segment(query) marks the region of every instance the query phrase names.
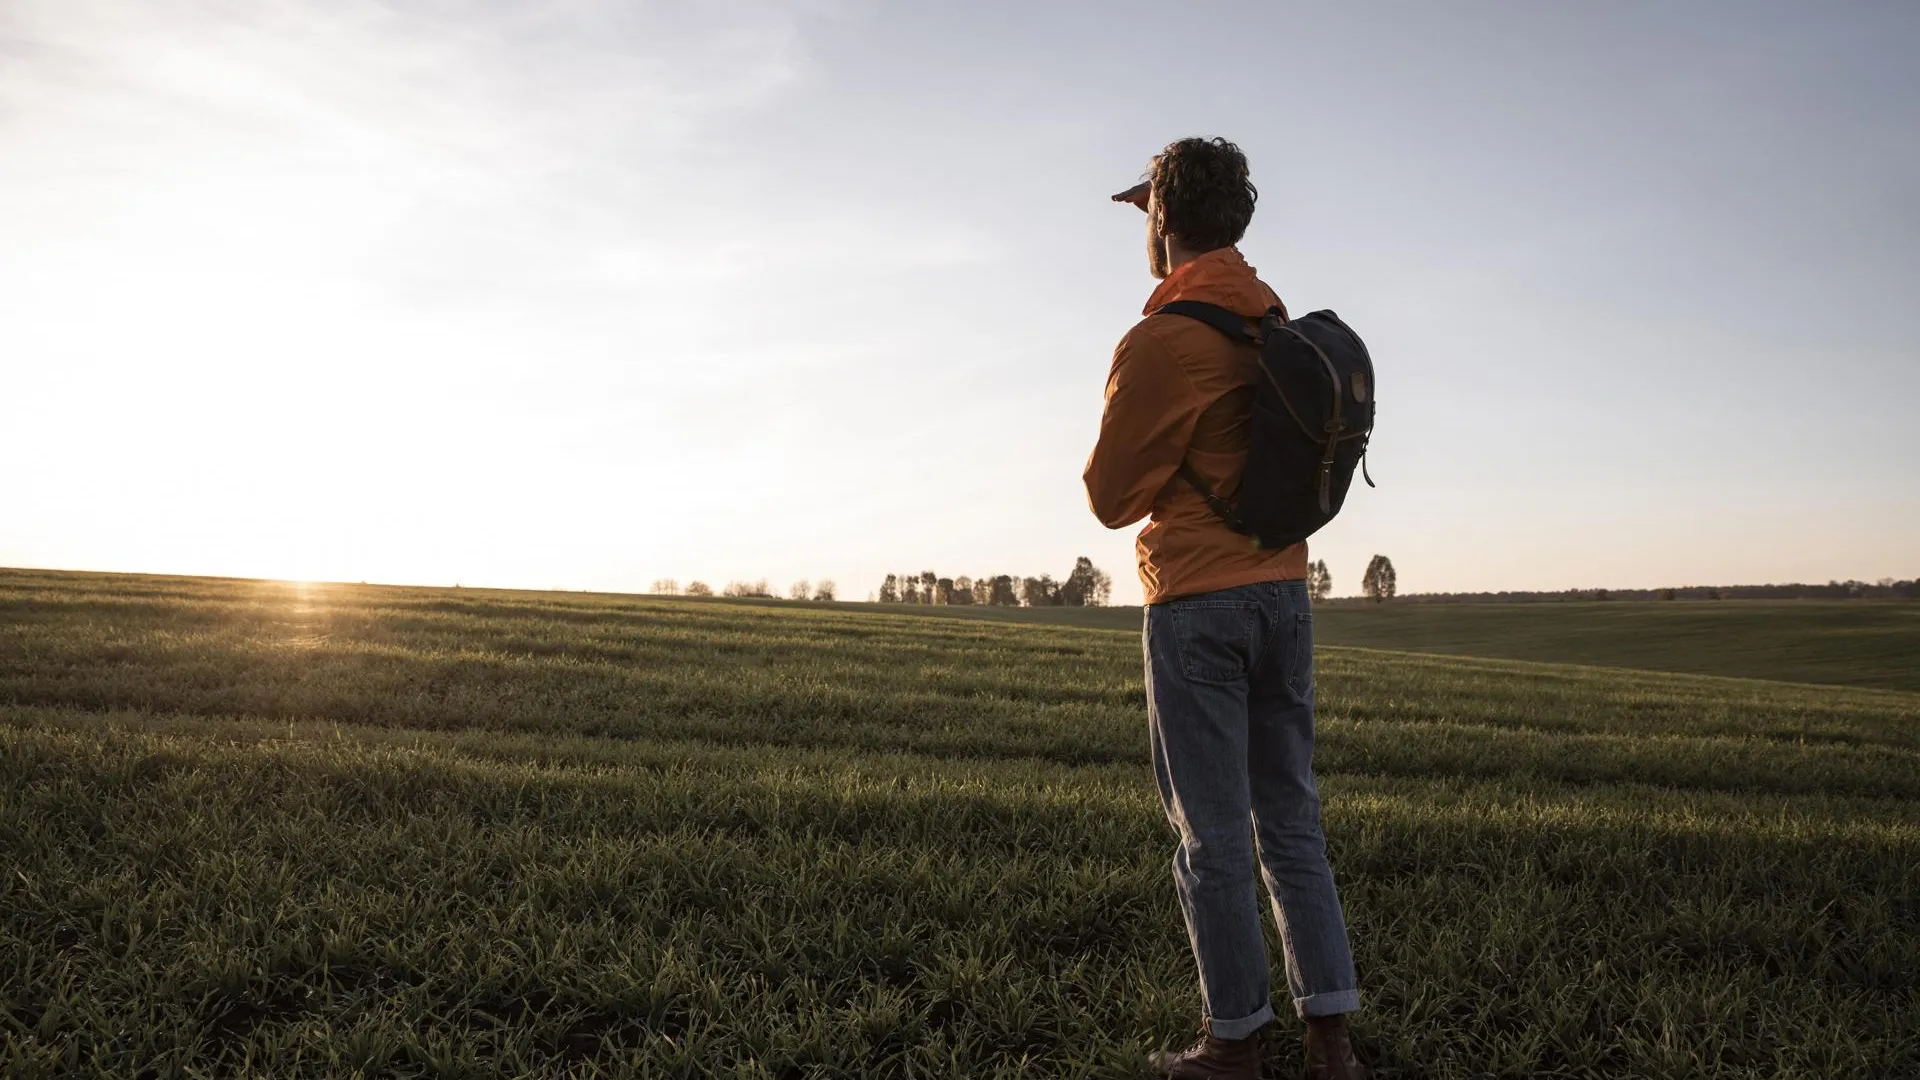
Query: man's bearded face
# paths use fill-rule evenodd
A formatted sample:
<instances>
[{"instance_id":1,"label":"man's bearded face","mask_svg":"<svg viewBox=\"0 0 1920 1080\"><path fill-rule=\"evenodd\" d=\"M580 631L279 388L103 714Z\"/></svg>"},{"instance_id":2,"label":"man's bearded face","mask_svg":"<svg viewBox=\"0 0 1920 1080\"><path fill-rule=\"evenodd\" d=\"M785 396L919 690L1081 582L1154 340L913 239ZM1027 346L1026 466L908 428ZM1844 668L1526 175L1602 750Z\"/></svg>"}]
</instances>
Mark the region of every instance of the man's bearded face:
<instances>
[{"instance_id":1,"label":"man's bearded face","mask_svg":"<svg viewBox=\"0 0 1920 1080\"><path fill-rule=\"evenodd\" d=\"M1159 226L1161 211L1157 193L1150 193L1146 216L1147 248L1150 271L1155 279L1163 280L1171 273L1165 237Z\"/></svg>"}]
</instances>

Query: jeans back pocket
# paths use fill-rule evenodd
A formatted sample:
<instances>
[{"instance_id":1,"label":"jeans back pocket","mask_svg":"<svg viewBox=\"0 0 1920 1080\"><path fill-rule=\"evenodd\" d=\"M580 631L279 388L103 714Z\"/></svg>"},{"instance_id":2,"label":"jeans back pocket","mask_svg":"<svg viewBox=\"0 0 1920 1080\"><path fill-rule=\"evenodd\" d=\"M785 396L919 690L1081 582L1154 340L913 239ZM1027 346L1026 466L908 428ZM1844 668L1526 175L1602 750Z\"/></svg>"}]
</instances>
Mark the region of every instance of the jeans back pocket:
<instances>
[{"instance_id":1,"label":"jeans back pocket","mask_svg":"<svg viewBox=\"0 0 1920 1080\"><path fill-rule=\"evenodd\" d=\"M1182 674L1191 682L1209 684L1229 684L1248 680L1253 667L1260 610L1256 602L1204 601L1184 604L1175 601L1170 613Z\"/></svg>"}]
</instances>

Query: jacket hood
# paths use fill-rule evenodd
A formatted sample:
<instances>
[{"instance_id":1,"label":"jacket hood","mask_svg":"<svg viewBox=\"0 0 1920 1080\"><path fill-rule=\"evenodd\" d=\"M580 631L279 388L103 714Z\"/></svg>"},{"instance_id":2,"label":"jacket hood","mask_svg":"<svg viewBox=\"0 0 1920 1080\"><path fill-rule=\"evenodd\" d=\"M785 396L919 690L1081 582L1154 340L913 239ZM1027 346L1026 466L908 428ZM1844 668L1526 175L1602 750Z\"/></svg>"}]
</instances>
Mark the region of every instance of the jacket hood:
<instances>
[{"instance_id":1,"label":"jacket hood","mask_svg":"<svg viewBox=\"0 0 1920 1080\"><path fill-rule=\"evenodd\" d=\"M1256 318L1280 303L1276 295L1257 276L1236 247L1227 247L1208 252L1179 267L1158 285L1147 301L1143 313L1149 315L1165 304L1177 300L1201 301L1225 308L1245 317Z\"/></svg>"}]
</instances>

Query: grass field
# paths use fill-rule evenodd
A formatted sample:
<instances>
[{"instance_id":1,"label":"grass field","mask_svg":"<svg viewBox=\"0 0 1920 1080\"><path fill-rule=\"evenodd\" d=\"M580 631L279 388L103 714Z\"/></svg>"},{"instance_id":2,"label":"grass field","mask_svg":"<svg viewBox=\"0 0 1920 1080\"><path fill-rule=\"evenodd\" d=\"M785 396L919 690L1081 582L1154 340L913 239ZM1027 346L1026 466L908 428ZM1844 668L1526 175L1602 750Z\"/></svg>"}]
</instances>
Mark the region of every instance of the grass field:
<instances>
[{"instance_id":1,"label":"grass field","mask_svg":"<svg viewBox=\"0 0 1920 1080\"><path fill-rule=\"evenodd\" d=\"M1568 662L1677 672L1920 691L1920 603L1897 601L1738 601L1632 601L1490 604L1358 604L1325 606L1319 618L1327 641L1375 648L1555 662Z\"/></svg>"},{"instance_id":2,"label":"grass field","mask_svg":"<svg viewBox=\"0 0 1920 1080\"><path fill-rule=\"evenodd\" d=\"M9 1076L1140 1076L1140 1050L1187 1040L1199 1005L1167 866L1173 847L1147 772L1137 629L945 618L866 608L663 601L611 596L330 586L0 571L0 1073ZM1327 647L1320 654L1322 795L1367 1002L1361 1036L1387 1077L1883 1077L1920 1075L1920 694ZM1270 1051L1277 1076L1299 1067L1285 1037Z\"/></svg>"},{"instance_id":3,"label":"grass field","mask_svg":"<svg viewBox=\"0 0 1920 1080\"><path fill-rule=\"evenodd\" d=\"M1315 612L1320 644L1440 654L1620 667L1647 670L1920 691L1920 604L1900 601L1742 601L1465 603L1331 603ZM886 609L938 617L1006 620L1138 631L1140 609L907 607Z\"/></svg>"}]
</instances>

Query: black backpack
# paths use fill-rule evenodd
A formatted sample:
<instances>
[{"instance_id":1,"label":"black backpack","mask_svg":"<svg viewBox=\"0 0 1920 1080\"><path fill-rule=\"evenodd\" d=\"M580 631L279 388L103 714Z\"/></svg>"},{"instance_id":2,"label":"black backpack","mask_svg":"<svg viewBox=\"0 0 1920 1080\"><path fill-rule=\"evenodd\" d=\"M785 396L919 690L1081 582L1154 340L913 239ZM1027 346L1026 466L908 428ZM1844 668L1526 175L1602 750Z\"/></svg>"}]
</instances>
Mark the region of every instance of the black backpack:
<instances>
[{"instance_id":1,"label":"black backpack","mask_svg":"<svg viewBox=\"0 0 1920 1080\"><path fill-rule=\"evenodd\" d=\"M1363 464L1374 421L1375 405L1374 371L1367 349L1359 337L1329 309L1288 321L1282 308L1269 308L1255 333L1246 318L1227 309L1195 301L1173 301L1156 310L1203 321L1237 343L1258 346L1262 379L1258 379L1249 433L1249 450L1241 483L1232 503L1218 496L1185 460L1178 472L1232 530L1252 537L1261 548L1283 548L1306 539L1339 513L1357 466L1369 487L1374 485Z\"/></svg>"}]
</instances>

